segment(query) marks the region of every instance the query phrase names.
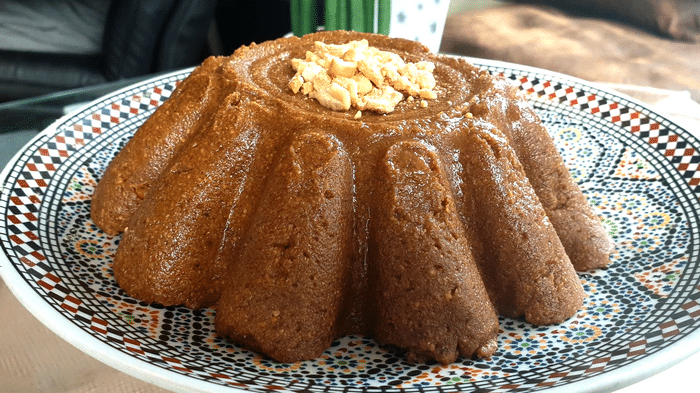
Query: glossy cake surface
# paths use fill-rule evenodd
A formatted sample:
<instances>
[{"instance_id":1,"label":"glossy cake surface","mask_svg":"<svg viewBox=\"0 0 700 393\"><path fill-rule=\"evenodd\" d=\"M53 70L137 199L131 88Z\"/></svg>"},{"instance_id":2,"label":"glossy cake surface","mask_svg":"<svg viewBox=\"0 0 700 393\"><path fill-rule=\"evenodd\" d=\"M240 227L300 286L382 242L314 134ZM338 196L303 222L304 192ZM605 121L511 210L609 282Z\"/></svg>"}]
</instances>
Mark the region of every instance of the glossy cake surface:
<instances>
[{"instance_id":1,"label":"glossy cake surface","mask_svg":"<svg viewBox=\"0 0 700 393\"><path fill-rule=\"evenodd\" d=\"M495 351L499 315L524 318L534 324L559 323L577 312L585 295L575 271L605 266L613 245L567 170L552 141L535 114L508 83L456 58L433 55L417 43L370 34L324 31L300 38L286 38L240 48L232 56L209 58L178 86L172 97L149 118L109 166L92 199L92 218L108 235L123 233L113 266L118 283L129 295L145 301L192 307L216 306L216 332L283 362L318 357L337 337L351 333L367 334L381 343L405 349L410 360L434 359L447 364L461 355L487 357ZM337 44L364 38L372 46L399 54L404 60L434 62L437 97L424 108L416 101L403 101L389 114L332 111L286 87L294 74L290 60L303 57L318 41Z\"/></svg>"}]
</instances>

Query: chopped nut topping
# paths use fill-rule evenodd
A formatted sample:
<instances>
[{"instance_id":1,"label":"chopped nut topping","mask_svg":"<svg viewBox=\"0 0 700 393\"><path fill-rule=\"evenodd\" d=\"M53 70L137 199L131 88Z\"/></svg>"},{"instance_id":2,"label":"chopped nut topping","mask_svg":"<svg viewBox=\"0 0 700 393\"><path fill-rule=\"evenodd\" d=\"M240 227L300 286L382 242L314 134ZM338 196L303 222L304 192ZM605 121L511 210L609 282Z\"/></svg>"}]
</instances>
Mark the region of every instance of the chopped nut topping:
<instances>
[{"instance_id":1,"label":"chopped nut topping","mask_svg":"<svg viewBox=\"0 0 700 393\"><path fill-rule=\"evenodd\" d=\"M327 44L320 42L314 42L314 52L307 51L305 59L292 59L291 64L296 73L287 86L296 94L299 92L317 100L320 104L333 110L341 111L353 108L358 110L354 118L360 118L362 110L371 110L382 113L391 113L398 103L404 100L405 94L410 102L419 97L421 107L427 107L427 99L436 99L437 95L435 91L436 83L433 73L435 65L430 62L406 63L396 54L379 50L369 46L367 40L360 40L341 45Z\"/></svg>"}]
</instances>

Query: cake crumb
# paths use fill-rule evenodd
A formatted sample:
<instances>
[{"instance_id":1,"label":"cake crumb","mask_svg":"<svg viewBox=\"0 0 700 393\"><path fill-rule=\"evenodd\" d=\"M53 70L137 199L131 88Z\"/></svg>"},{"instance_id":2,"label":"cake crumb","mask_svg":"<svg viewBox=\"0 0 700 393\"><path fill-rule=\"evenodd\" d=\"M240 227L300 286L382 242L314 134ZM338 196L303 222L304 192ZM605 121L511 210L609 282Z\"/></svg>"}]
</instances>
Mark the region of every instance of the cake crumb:
<instances>
[{"instance_id":1,"label":"cake crumb","mask_svg":"<svg viewBox=\"0 0 700 393\"><path fill-rule=\"evenodd\" d=\"M339 45L314 42L314 52L307 51L304 59L291 59L291 65L296 73L287 85L295 94L299 92L317 100L322 105L336 111L348 110L352 108L359 109L354 117L359 119L362 110L370 110L385 114L393 112L397 104L404 100L413 101L414 97L421 99L420 107L427 107L427 99L437 99L436 82L433 73L435 66L432 62L422 61L415 63L407 63L396 54L370 47L367 40L358 40Z\"/></svg>"}]
</instances>

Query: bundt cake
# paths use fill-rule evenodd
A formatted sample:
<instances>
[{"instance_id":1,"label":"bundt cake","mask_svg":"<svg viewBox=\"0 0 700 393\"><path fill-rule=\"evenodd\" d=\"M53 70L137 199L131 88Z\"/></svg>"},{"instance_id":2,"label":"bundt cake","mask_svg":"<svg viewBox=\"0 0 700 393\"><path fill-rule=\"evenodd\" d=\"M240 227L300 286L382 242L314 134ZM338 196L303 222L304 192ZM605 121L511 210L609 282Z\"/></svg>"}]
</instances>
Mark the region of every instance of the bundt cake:
<instances>
[{"instance_id":1,"label":"bundt cake","mask_svg":"<svg viewBox=\"0 0 700 393\"><path fill-rule=\"evenodd\" d=\"M194 308L216 307L216 332L284 363L317 357L339 336L352 333L373 336L378 342L405 350L408 359L452 362L459 356L488 357L495 352L499 315L522 317L534 324L556 324L576 314L585 296L576 271L606 266L613 245L564 164L551 139L530 107L504 78L494 77L462 59L432 54L415 42L370 34L336 31L280 39L240 48L230 57L210 57L181 82L168 100L152 114L110 164L92 196L92 220L110 236L124 232L113 262L114 277L128 294L143 301ZM392 111L355 106L349 110L325 108L296 77L304 71L299 62L322 43L339 45L359 40L432 73L434 91L398 101Z\"/></svg>"}]
</instances>

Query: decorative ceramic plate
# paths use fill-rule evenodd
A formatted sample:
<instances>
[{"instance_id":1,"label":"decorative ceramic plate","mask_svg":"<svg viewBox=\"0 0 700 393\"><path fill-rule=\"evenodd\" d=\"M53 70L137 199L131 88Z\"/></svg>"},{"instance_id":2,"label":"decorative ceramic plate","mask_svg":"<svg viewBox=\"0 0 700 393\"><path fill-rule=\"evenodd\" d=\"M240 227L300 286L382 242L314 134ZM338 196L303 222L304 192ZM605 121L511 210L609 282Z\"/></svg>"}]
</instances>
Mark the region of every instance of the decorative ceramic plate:
<instances>
[{"instance_id":1,"label":"decorative ceramic plate","mask_svg":"<svg viewBox=\"0 0 700 393\"><path fill-rule=\"evenodd\" d=\"M134 85L96 101L83 110L60 119L28 144L2 172L0 204L0 273L11 290L34 315L56 333L86 353L129 374L170 389L193 391L291 391L344 392L367 391L446 392L463 391L498 392L533 390L583 391L616 389L667 368L700 348L700 270L699 245L700 141L684 129L640 103L567 76L511 64L470 59L492 73L503 75L519 85L537 110L574 175L618 246L608 268L579 274L588 296L576 316L557 326L534 326L519 320L500 318L499 351L489 360L464 359L448 366L433 364L411 364L367 338L350 336L337 341L318 360L281 364L228 343L214 333L212 310L191 311L185 308L152 306L129 297L116 285L110 263L120 237L106 237L89 219L90 197L106 166L144 120L169 97L175 87L191 70L185 70Z\"/></svg>"}]
</instances>

